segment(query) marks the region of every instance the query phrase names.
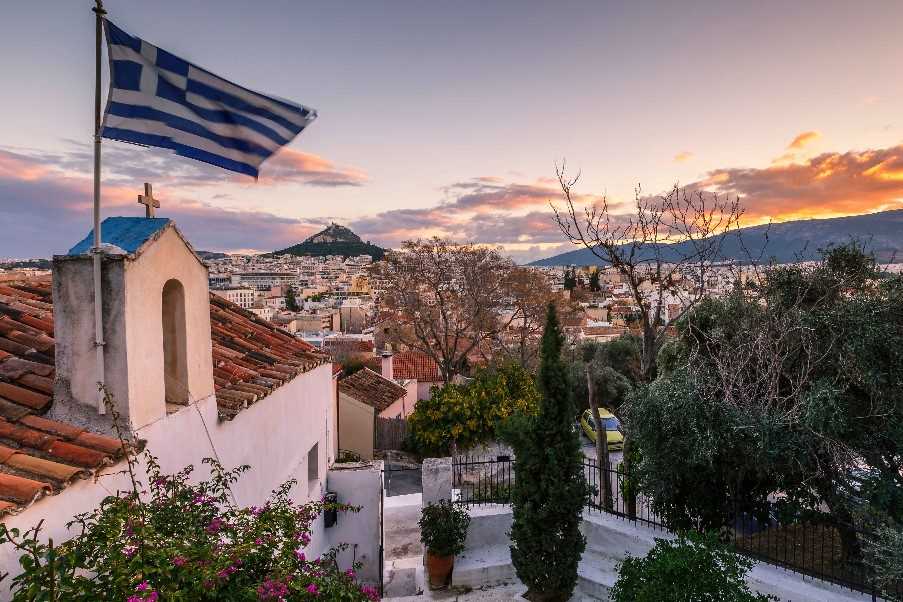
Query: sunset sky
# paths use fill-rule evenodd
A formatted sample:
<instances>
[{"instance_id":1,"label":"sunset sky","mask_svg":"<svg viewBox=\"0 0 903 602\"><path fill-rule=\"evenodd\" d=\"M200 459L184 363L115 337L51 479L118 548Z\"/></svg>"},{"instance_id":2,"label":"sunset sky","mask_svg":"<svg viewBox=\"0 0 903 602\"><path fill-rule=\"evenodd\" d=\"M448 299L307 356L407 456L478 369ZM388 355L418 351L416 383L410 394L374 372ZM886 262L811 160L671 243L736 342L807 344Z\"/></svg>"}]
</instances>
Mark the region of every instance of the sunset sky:
<instances>
[{"instance_id":1,"label":"sunset sky","mask_svg":"<svg viewBox=\"0 0 903 602\"><path fill-rule=\"evenodd\" d=\"M615 202L631 200L636 185L653 194L678 182L741 195L748 222L857 214L903 207L903 2L527 2L361 2L106 0L109 18L123 29L242 85L317 108L320 118L262 168L260 182L159 151L104 141L104 215L143 215L136 198L146 180L164 204L158 215L172 217L197 249L270 251L297 242L333 220L349 226L364 238L385 246L436 234L464 241L499 244L520 261L566 251L547 204L559 198L554 179L556 160L583 174L577 190L589 199L604 193ZM5 5L0 23L0 115L0 257L47 256L65 251L90 230L94 23L89 0L34 0Z\"/></svg>"}]
</instances>

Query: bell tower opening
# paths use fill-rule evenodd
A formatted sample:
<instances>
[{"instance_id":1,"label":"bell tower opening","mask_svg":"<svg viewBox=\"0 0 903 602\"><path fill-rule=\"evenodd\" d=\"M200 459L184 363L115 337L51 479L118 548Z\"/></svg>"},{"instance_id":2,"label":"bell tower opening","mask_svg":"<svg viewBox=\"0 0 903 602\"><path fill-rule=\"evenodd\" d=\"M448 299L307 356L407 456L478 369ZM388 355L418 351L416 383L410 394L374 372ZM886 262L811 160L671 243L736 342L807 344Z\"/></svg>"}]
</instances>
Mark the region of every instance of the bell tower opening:
<instances>
[{"instance_id":1,"label":"bell tower opening","mask_svg":"<svg viewBox=\"0 0 903 602\"><path fill-rule=\"evenodd\" d=\"M169 403L185 404L189 402L186 327L185 294L184 288L181 282L175 279L170 279L164 284L162 292L162 317L165 401Z\"/></svg>"}]
</instances>

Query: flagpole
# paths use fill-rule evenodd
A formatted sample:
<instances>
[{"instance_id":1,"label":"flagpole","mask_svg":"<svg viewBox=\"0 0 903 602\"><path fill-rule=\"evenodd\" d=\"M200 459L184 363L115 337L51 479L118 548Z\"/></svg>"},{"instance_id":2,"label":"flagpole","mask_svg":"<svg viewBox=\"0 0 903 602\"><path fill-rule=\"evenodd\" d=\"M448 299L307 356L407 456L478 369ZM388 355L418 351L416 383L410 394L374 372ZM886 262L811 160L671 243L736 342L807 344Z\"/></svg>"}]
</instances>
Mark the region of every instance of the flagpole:
<instances>
[{"instance_id":1,"label":"flagpole","mask_svg":"<svg viewBox=\"0 0 903 602\"><path fill-rule=\"evenodd\" d=\"M102 282L101 273L102 261L100 211L100 174L101 152L101 62L103 26L103 17L106 13L101 0L95 0L96 6L91 10L96 14L95 43L95 104L94 145L93 204L94 236L92 252L93 258L94 304L96 371L98 386L105 384L104 348L102 298ZM103 392L98 391L97 411L101 414L106 414Z\"/></svg>"}]
</instances>

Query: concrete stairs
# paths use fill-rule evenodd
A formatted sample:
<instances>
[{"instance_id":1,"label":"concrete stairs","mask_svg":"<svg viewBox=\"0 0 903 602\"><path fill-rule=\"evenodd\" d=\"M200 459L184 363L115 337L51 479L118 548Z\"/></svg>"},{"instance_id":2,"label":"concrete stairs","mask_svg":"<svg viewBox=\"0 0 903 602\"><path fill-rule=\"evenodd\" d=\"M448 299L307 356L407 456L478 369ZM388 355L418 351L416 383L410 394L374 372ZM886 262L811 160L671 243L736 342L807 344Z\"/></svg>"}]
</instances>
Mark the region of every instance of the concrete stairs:
<instances>
[{"instance_id":1,"label":"concrete stairs","mask_svg":"<svg viewBox=\"0 0 903 602\"><path fill-rule=\"evenodd\" d=\"M383 581L385 597L399 597L416 595L420 591L422 579L417 575L423 572L423 547L420 541L420 531L418 523L421 513L422 497L419 493L410 495L386 497L384 501L383 518L383 538L384 552Z\"/></svg>"}]
</instances>

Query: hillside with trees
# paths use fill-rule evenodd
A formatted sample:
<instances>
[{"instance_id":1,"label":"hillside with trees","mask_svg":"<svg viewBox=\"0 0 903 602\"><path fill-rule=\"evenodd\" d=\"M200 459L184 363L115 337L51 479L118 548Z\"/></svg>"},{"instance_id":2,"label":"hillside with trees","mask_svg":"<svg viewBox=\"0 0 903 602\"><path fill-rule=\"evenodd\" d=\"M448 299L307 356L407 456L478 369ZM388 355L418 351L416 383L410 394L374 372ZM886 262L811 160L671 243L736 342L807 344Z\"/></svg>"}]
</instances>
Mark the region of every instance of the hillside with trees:
<instances>
[{"instance_id":1,"label":"hillside with trees","mask_svg":"<svg viewBox=\"0 0 903 602\"><path fill-rule=\"evenodd\" d=\"M347 227L332 223L328 227L300 243L281 250L273 251L274 255L288 254L298 256L325 256L332 255L341 256L346 258L361 255L371 255L374 261L381 260L385 254L385 250L378 246L364 241Z\"/></svg>"}]
</instances>

